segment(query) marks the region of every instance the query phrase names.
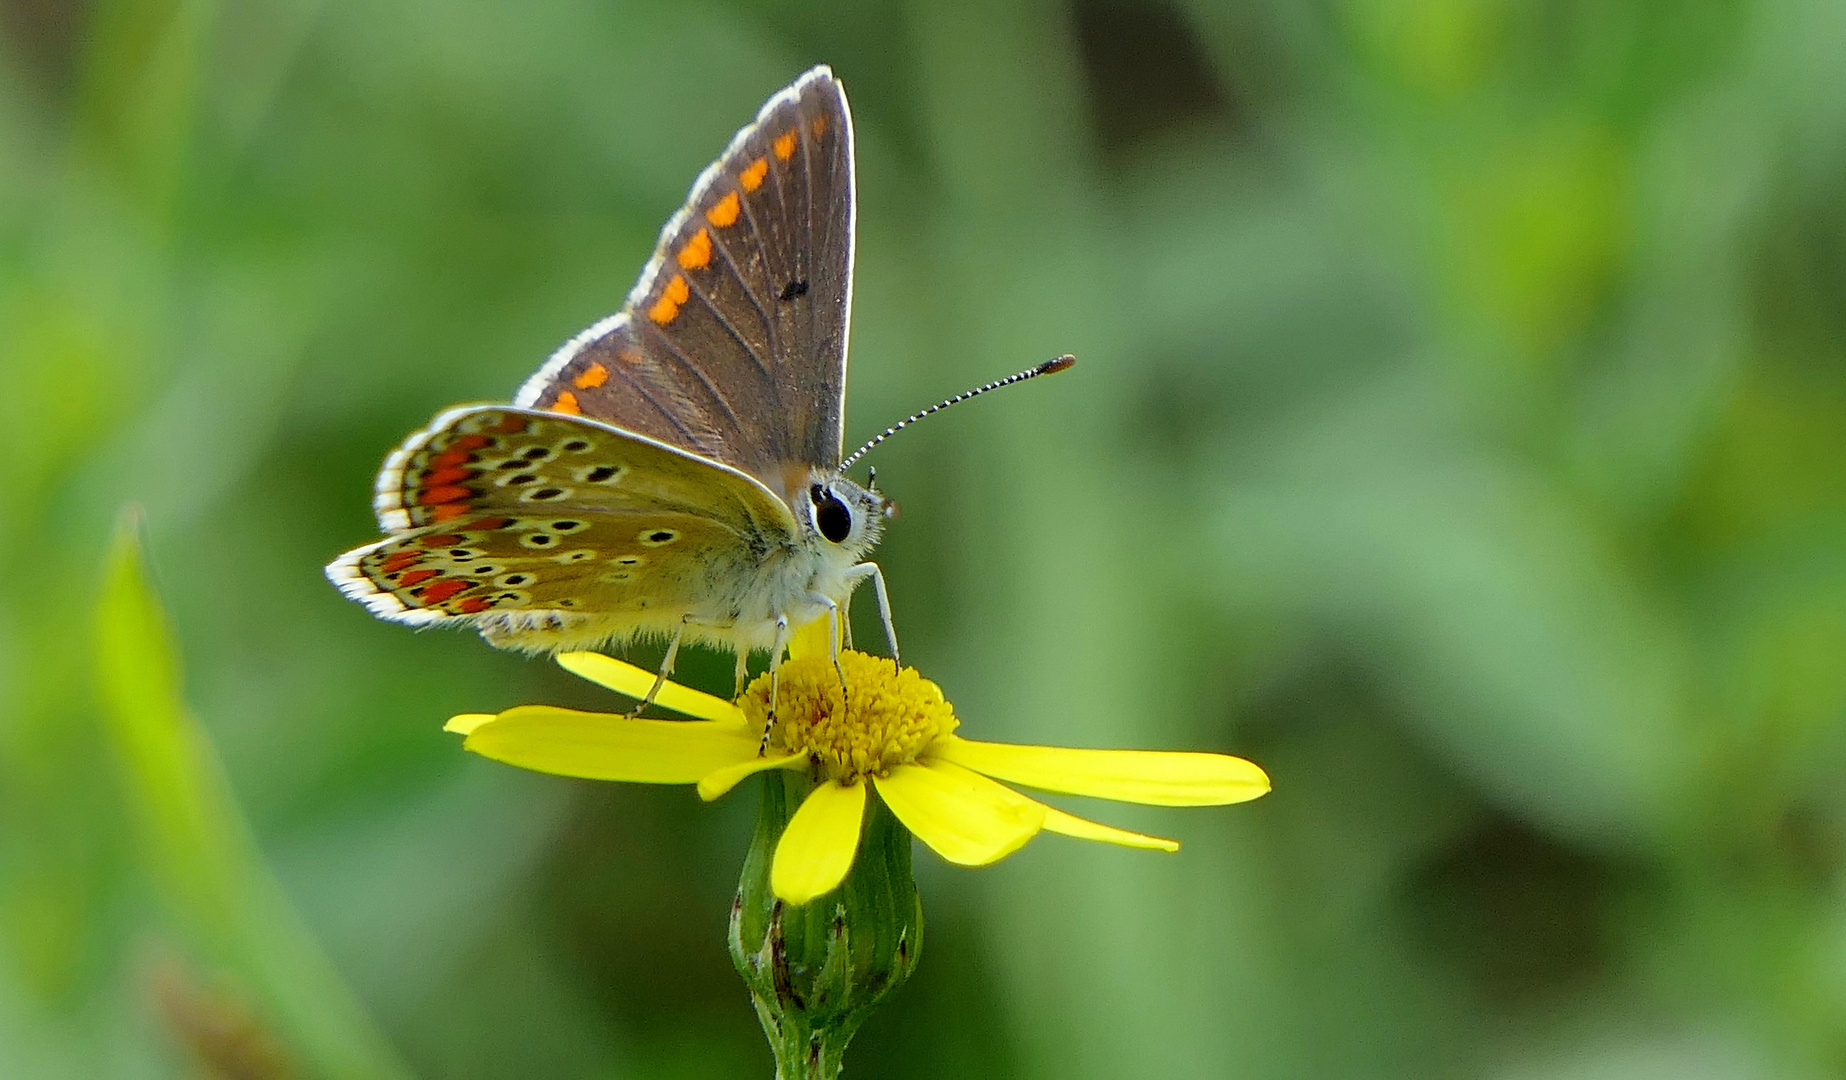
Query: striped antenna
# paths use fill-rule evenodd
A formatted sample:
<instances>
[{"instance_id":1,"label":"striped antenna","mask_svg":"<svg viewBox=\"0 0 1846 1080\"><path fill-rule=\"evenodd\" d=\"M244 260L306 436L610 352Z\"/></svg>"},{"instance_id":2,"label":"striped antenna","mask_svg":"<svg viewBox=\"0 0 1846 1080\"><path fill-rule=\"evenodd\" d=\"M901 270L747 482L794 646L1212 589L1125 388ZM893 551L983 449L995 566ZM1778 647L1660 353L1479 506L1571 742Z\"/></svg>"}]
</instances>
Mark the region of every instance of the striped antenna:
<instances>
[{"instance_id":1,"label":"striped antenna","mask_svg":"<svg viewBox=\"0 0 1846 1080\"><path fill-rule=\"evenodd\" d=\"M1040 376L1062 371L1074 365L1077 360L1073 355L1066 354L1012 375L956 395L920 411L891 426L856 450L841 462L839 469L842 473L872 449L906 427L932 414L964 401L997 389Z\"/></svg>"}]
</instances>

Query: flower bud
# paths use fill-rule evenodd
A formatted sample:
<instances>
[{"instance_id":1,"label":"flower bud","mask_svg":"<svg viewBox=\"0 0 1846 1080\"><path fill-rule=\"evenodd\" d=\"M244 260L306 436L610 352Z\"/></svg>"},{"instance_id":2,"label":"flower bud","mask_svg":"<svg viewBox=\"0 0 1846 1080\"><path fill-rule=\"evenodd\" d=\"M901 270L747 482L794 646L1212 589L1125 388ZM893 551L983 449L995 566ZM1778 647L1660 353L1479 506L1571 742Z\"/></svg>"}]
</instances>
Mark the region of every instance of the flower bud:
<instances>
[{"instance_id":1,"label":"flower bud","mask_svg":"<svg viewBox=\"0 0 1846 1080\"><path fill-rule=\"evenodd\" d=\"M778 1080L830 1080L838 1076L847 1043L874 1008L909 977L917 962L921 944L922 910L912 876L910 835L875 796L868 799L861 848L840 888L799 907L777 899L770 886L770 871L778 839L814 781L803 773L777 770L765 776L759 816L730 918L729 942L733 962L749 988L762 1025L776 1057Z\"/></svg>"}]
</instances>

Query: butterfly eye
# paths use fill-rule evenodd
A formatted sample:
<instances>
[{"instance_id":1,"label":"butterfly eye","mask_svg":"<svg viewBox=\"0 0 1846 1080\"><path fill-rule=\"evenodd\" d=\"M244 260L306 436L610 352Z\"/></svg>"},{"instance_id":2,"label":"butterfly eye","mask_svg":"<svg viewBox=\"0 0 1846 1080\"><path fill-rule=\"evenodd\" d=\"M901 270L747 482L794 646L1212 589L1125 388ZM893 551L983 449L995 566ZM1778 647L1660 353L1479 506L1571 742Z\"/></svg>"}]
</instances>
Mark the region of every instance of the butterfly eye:
<instances>
[{"instance_id":1,"label":"butterfly eye","mask_svg":"<svg viewBox=\"0 0 1846 1080\"><path fill-rule=\"evenodd\" d=\"M840 544L850 536L853 522L850 510L832 491L821 485L813 485L810 494L816 509L815 519L816 525L822 536L832 543Z\"/></svg>"}]
</instances>

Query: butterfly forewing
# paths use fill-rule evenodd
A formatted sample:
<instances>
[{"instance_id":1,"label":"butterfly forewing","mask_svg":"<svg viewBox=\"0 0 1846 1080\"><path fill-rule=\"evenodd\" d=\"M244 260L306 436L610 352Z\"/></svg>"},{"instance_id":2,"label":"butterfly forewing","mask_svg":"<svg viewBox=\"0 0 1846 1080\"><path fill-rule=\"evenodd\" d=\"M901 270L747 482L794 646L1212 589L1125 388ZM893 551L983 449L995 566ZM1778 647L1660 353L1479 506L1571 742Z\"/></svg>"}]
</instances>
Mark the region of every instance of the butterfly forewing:
<instances>
[{"instance_id":1,"label":"butterfly forewing","mask_svg":"<svg viewBox=\"0 0 1846 1080\"><path fill-rule=\"evenodd\" d=\"M623 310L566 345L521 390L516 403L597 418L750 472L787 499L793 465L835 466L841 453L844 384L853 252L854 177L851 121L840 85L825 68L817 68L772 100L695 185L686 207L666 224L656 251Z\"/></svg>"}]
</instances>

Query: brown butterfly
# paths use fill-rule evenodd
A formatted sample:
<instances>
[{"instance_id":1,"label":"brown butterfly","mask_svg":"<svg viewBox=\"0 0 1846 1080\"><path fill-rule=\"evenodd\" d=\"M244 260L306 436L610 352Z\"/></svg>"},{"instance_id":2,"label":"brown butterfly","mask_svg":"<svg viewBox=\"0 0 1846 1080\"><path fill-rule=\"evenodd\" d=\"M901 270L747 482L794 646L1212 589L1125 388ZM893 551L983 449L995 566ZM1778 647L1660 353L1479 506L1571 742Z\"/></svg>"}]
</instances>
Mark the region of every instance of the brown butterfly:
<instances>
[{"instance_id":1,"label":"brown butterfly","mask_svg":"<svg viewBox=\"0 0 1846 1080\"><path fill-rule=\"evenodd\" d=\"M686 205L669 220L625 307L561 347L506 405L467 405L444 411L389 456L376 479L374 509L387 538L348 552L326 567L330 580L381 618L419 626L469 624L496 646L534 651L591 648L650 635L669 641L663 680L683 639L735 651L740 685L750 651L769 650L773 672L794 627L841 613L857 583L872 579L893 654L896 646L883 576L868 555L894 507L882 494L843 477L843 469L908 419L842 462L844 389L854 245L855 190L852 122L842 87L826 67L817 67L773 97L694 184ZM1067 356L944 402L914 418L996 387L1070 365Z\"/></svg>"},{"instance_id":2,"label":"brown butterfly","mask_svg":"<svg viewBox=\"0 0 1846 1080\"><path fill-rule=\"evenodd\" d=\"M464 406L445 411L391 455L378 475L374 506L387 539L347 552L326 570L341 590L383 618L415 625L471 624L496 646L537 651L594 647L647 635L704 642L737 652L740 670L752 649L780 654L792 628L839 611L858 582L873 577L889 622L880 570L862 558L878 541L890 503L841 475L844 390L854 235L853 132L845 95L828 68L818 67L775 96L696 182L685 207L671 218L624 308L560 348L507 405Z\"/></svg>"}]
</instances>

